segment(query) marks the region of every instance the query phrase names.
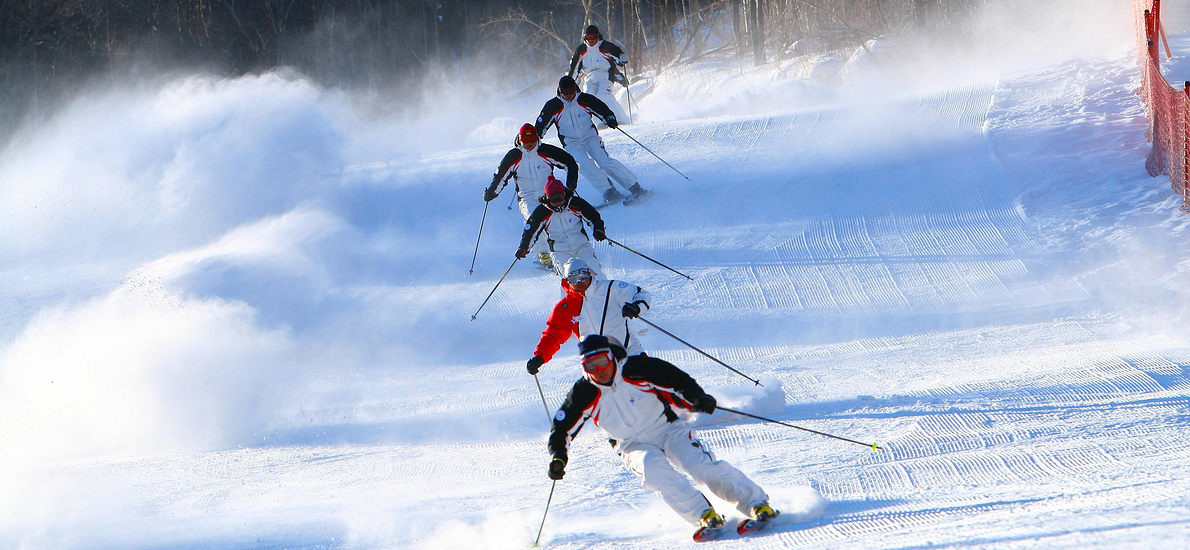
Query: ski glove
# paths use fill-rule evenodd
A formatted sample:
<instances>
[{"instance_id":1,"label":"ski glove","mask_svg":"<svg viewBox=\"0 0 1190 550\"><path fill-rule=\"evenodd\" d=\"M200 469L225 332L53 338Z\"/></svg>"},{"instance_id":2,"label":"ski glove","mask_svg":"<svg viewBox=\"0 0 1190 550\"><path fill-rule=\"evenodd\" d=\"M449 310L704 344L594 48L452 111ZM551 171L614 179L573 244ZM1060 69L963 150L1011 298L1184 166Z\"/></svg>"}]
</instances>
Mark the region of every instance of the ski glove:
<instances>
[{"instance_id":1,"label":"ski glove","mask_svg":"<svg viewBox=\"0 0 1190 550\"><path fill-rule=\"evenodd\" d=\"M485 189L483 195L484 201L489 202L495 199L499 194L493 189Z\"/></svg>"},{"instance_id":2,"label":"ski glove","mask_svg":"<svg viewBox=\"0 0 1190 550\"><path fill-rule=\"evenodd\" d=\"M593 236L596 241L603 241L607 238L605 233L603 229L595 229L593 232Z\"/></svg>"},{"instance_id":3,"label":"ski glove","mask_svg":"<svg viewBox=\"0 0 1190 550\"><path fill-rule=\"evenodd\" d=\"M641 312L641 308L638 304L643 303L638 301L638 302L629 303L625 303L622 309L622 316L626 318L635 318L639 316Z\"/></svg>"},{"instance_id":4,"label":"ski glove","mask_svg":"<svg viewBox=\"0 0 1190 550\"><path fill-rule=\"evenodd\" d=\"M694 411L710 414L715 411L717 404L716 399L710 395L703 395L696 400L693 406Z\"/></svg>"},{"instance_id":5,"label":"ski glove","mask_svg":"<svg viewBox=\"0 0 1190 550\"><path fill-rule=\"evenodd\" d=\"M606 121L608 128L615 129L619 126L618 122L614 116L609 116Z\"/></svg>"},{"instance_id":6,"label":"ski glove","mask_svg":"<svg viewBox=\"0 0 1190 550\"><path fill-rule=\"evenodd\" d=\"M522 259L526 257L527 256L529 251L528 250L523 248L519 248L516 252L515 255L518 259Z\"/></svg>"},{"instance_id":7,"label":"ski glove","mask_svg":"<svg viewBox=\"0 0 1190 550\"><path fill-rule=\"evenodd\" d=\"M566 461L562 458L554 458L550 464L548 472L548 477L555 481L563 479L565 472L564 467L565 469Z\"/></svg>"},{"instance_id":8,"label":"ski glove","mask_svg":"<svg viewBox=\"0 0 1190 550\"><path fill-rule=\"evenodd\" d=\"M541 366L544 364L544 359L538 356L534 356L527 362L526 367L529 374L533 375L537 375Z\"/></svg>"}]
</instances>

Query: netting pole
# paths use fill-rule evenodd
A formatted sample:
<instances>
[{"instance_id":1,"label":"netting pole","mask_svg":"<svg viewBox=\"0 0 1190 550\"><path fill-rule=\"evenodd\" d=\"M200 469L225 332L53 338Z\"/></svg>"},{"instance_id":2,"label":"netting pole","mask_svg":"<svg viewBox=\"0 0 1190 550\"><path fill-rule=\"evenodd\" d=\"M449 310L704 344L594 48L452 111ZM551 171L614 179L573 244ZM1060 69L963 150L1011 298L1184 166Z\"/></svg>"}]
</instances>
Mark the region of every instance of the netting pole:
<instances>
[{"instance_id":1,"label":"netting pole","mask_svg":"<svg viewBox=\"0 0 1190 550\"><path fill-rule=\"evenodd\" d=\"M1182 190L1184 198L1184 202L1182 206L1183 211L1190 212L1190 112L1190 81L1185 81L1183 90L1184 92L1182 114L1183 144L1182 142L1183 170L1183 181Z\"/></svg>"},{"instance_id":2,"label":"netting pole","mask_svg":"<svg viewBox=\"0 0 1190 550\"><path fill-rule=\"evenodd\" d=\"M1146 36L1149 58L1159 67L1159 60L1156 43L1154 39L1155 17L1153 12L1149 10L1145 10L1145 20Z\"/></svg>"}]
</instances>

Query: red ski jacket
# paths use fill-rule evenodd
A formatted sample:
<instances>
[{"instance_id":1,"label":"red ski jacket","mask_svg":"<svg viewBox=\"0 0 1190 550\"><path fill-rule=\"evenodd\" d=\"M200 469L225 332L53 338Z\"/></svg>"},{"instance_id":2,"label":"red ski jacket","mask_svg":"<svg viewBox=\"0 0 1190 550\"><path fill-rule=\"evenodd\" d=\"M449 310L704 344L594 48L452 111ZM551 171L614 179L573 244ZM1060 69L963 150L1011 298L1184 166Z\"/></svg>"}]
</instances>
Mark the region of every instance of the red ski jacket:
<instances>
[{"instance_id":1,"label":"red ski jacket","mask_svg":"<svg viewBox=\"0 0 1190 550\"><path fill-rule=\"evenodd\" d=\"M577 337L579 333L579 325L574 319L580 310L584 299L583 294L573 289L566 280L562 280L561 284L565 292L565 297L556 304L548 317L545 328L533 354L542 358L545 362L549 362L553 356L569 338L572 334Z\"/></svg>"}]
</instances>

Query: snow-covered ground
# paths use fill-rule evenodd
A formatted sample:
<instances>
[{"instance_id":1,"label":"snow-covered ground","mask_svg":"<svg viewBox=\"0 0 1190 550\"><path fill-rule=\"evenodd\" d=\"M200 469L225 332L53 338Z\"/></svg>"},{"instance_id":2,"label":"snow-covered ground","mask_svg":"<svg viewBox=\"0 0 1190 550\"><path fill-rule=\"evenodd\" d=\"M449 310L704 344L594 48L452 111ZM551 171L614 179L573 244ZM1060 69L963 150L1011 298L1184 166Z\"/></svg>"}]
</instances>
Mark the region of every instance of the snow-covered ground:
<instances>
[{"instance_id":1,"label":"snow-covered ground","mask_svg":"<svg viewBox=\"0 0 1190 550\"><path fill-rule=\"evenodd\" d=\"M879 451L790 429L715 415L699 433L717 453L759 481L786 516L762 537L713 543L720 548L1179 548L1190 544L1190 317L1190 221L1165 179L1144 174L1146 120L1134 92L1138 78L1128 22L1093 56L920 87L861 94L838 81L801 80L789 66L748 71L712 61L669 74L641 104L643 123L625 129L692 178L689 183L618 133L605 133L608 149L659 194L638 207L605 209L609 236L693 276L690 282L620 249L596 246L611 276L640 284L654 293L652 321L766 383L761 390L654 330L643 338L650 352L684 367L726 405L739 405L797 425L882 445ZM519 123L532 117L546 97L455 109L406 125L360 116L349 98L283 73L226 80L196 78L84 97L47 124L24 131L0 157L0 488L0 547L23 549L283 549L523 548L533 544L549 492L544 406L524 367L558 291L555 277L518 263L474 322L471 316L510 263L523 221L504 195L491 204L474 274L467 275L483 205L479 197ZM691 529L623 469L597 430L589 426L574 443L568 476L557 485L542 539L550 548L689 548ZM546 399L556 407L580 371L570 343L540 375ZM690 106L724 92L789 94L785 104L705 101L703 113ZM1190 35L1174 35L1171 75L1190 71Z\"/></svg>"}]
</instances>

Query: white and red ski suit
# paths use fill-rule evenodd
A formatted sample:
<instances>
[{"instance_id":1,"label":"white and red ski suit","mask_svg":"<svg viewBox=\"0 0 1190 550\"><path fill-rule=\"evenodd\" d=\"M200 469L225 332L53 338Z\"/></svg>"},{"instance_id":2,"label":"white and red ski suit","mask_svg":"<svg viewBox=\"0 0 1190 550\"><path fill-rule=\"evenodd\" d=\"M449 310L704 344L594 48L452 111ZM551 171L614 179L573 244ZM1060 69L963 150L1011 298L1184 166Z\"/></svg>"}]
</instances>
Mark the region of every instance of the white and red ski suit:
<instances>
[{"instance_id":1,"label":"white and red ski suit","mask_svg":"<svg viewBox=\"0 0 1190 550\"><path fill-rule=\"evenodd\" d=\"M585 200L580 197L575 196L570 198L566 206L559 211L555 211L544 204L539 205L527 219L520 245L521 249L528 250L534 238L540 240L544 233L549 251L558 272L561 273L567 261L573 258L582 258L597 277L602 275L602 270L585 228L585 223L589 222L594 230L604 230L604 224L598 211Z\"/></svg>"},{"instance_id":2,"label":"white and red ski suit","mask_svg":"<svg viewBox=\"0 0 1190 550\"><path fill-rule=\"evenodd\" d=\"M566 170L566 187L573 195L577 186L579 168L573 156L560 148L540 141L534 149L526 149L517 138L515 147L508 151L494 174L488 190L496 193L498 187L511 178L515 180L515 186L522 215L527 220L544 195L548 176L553 175L554 168L562 168Z\"/></svg>"},{"instance_id":3,"label":"white and red ski suit","mask_svg":"<svg viewBox=\"0 0 1190 550\"><path fill-rule=\"evenodd\" d=\"M578 46L572 59L568 75L574 78L585 77L584 91L599 98L615 113L619 122L623 123L628 121L623 109L619 104L612 91L613 78L627 62L626 56L618 45L601 39L593 47L584 42Z\"/></svg>"},{"instance_id":4,"label":"white and red ski suit","mask_svg":"<svg viewBox=\"0 0 1190 550\"><path fill-rule=\"evenodd\" d=\"M559 138L564 148L577 162L585 179L602 194L613 187L608 176L626 190L630 190L637 182L636 176L619 161L609 156L592 120L593 115L605 121L616 116L601 100L590 94L578 93L572 101L567 101L560 95L547 101L537 119L535 125L539 136L544 136L551 126L556 125Z\"/></svg>"},{"instance_id":5,"label":"white and red ski suit","mask_svg":"<svg viewBox=\"0 0 1190 550\"><path fill-rule=\"evenodd\" d=\"M648 356L630 356L618 363L616 372L608 386L594 382L586 373L573 387L554 418L548 446L552 457L568 460L568 445L589 418L605 431L626 468L641 477L642 485L656 492L665 503L690 523L698 525L701 513L712 505L682 472L704 485L716 496L735 505L740 512L749 516L753 507L768 500L768 495L758 485L729 463L716 459L703 442L694 438L685 421L680 419L674 408L692 410L692 403L706 394L692 377L668 362Z\"/></svg>"},{"instance_id":6,"label":"white and red ski suit","mask_svg":"<svg viewBox=\"0 0 1190 550\"><path fill-rule=\"evenodd\" d=\"M649 310L650 293L636 285L622 281L601 279L596 277L585 292L580 293L563 280L562 285L565 295L554 307L547 320L547 325L533 354L548 362L572 334L580 339L593 333L616 338L627 349L629 356L645 353L639 341L629 326L628 319L623 317L622 310L625 303L638 303L642 314Z\"/></svg>"}]
</instances>

